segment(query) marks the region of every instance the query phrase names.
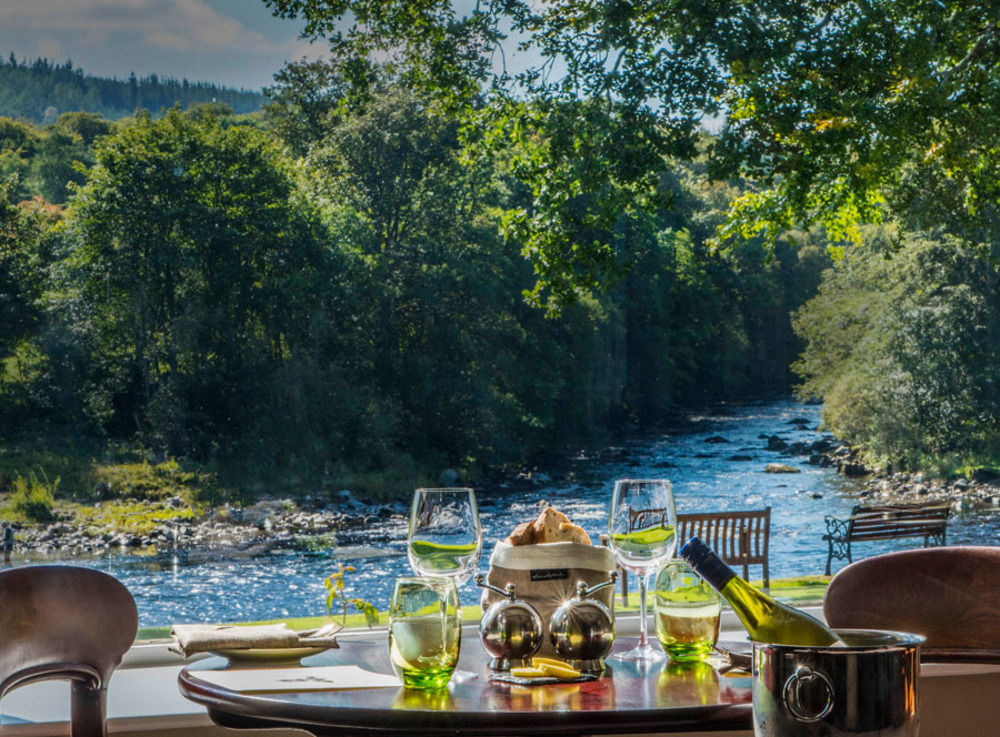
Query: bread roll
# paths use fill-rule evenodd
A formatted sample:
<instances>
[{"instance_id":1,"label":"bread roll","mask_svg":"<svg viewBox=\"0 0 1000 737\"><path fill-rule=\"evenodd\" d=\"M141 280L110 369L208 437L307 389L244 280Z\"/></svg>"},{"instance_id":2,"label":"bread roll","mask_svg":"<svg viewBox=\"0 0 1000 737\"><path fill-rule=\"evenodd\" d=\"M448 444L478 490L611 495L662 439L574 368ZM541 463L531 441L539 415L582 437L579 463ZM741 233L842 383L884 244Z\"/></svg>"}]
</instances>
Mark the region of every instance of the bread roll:
<instances>
[{"instance_id":1,"label":"bread roll","mask_svg":"<svg viewBox=\"0 0 1000 737\"><path fill-rule=\"evenodd\" d=\"M507 539L507 542L512 545L526 545L535 543L534 530L534 520L517 525Z\"/></svg>"},{"instance_id":2,"label":"bread roll","mask_svg":"<svg viewBox=\"0 0 1000 737\"><path fill-rule=\"evenodd\" d=\"M518 524L505 541L513 546L545 543L570 542L591 545L591 541L587 533L580 526L573 524L565 514L551 507L545 507L535 520Z\"/></svg>"},{"instance_id":3,"label":"bread roll","mask_svg":"<svg viewBox=\"0 0 1000 737\"><path fill-rule=\"evenodd\" d=\"M534 539L535 543L544 543L559 542L563 541L562 535L560 531L560 526L564 523L570 523L569 518L563 513L551 507L545 507L534 522Z\"/></svg>"},{"instance_id":4,"label":"bread roll","mask_svg":"<svg viewBox=\"0 0 1000 737\"><path fill-rule=\"evenodd\" d=\"M560 536L563 541L575 542L581 544L592 545L591 541L585 530L581 527L575 524L569 522L560 524L559 531Z\"/></svg>"}]
</instances>

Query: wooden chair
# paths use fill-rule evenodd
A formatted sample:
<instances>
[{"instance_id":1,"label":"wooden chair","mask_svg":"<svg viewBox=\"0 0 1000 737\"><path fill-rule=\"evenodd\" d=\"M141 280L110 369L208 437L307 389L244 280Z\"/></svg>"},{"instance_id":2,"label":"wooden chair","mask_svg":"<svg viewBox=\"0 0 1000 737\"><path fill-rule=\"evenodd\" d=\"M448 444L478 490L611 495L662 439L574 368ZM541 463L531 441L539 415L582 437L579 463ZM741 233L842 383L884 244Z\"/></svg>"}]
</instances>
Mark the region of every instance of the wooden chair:
<instances>
[{"instance_id":1,"label":"wooden chair","mask_svg":"<svg viewBox=\"0 0 1000 737\"><path fill-rule=\"evenodd\" d=\"M760 565L762 570L763 587L769 589L769 547L771 507L758 510L744 510L704 513L677 514L677 541L678 547L695 535L715 551L723 561L730 565L742 567L743 578L749 579L749 565ZM662 509L644 509L629 511L630 530L654 524L667 524L667 512ZM622 603L627 606L628 598L628 572L619 569ZM608 545L607 534L601 534L600 539L601 545Z\"/></svg>"},{"instance_id":2,"label":"wooden chair","mask_svg":"<svg viewBox=\"0 0 1000 737\"><path fill-rule=\"evenodd\" d=\"M771 507L758 510L743 510L707 513L691 513L678 515L678 547L694 536L713 549L720 558L729 565L742 567L743 579L750 579L749 566L761 565L763 588L769 588L769 547Z\"/></svg>"},{"instance_id":3,"label":"wooden chair","mask_svg":"<svg viewBox=\"0 0 1000 737\"><path fill-rule=\"evenodd\" d=\"M970 660L1000 663L1000 547L953 546L910 550L890 553L852 563L837 573L829 584L824 603L824 613L828 623L834 628L865 628L907 631L922 635L927 638L921 652L924 660Z\"/></svg>"},{"instance_id":4,"label":"wooden chair","mask_svg":"<svg viewBox=\"0 0 1000 737\"><path fill-rule=\"evenodd\" d=\"M97 570L68 566L28 566L0 571L0 697L15 688L40 680L65 679L71 680L71 737L106 737L106 689L112 673L134 641L138 622L135 602L126 587L113 577Z\"/></svg>"}]
</instances>

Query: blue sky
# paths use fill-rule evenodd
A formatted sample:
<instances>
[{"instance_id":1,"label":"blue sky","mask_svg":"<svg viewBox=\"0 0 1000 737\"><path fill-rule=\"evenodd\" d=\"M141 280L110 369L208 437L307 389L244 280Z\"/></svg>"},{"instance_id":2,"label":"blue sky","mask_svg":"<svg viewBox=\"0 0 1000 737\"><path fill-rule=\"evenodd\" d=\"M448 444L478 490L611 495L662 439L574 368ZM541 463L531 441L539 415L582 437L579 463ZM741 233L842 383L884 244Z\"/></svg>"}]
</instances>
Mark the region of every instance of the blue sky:
<instances>
[{"instance_id":1,"label":"blue sky","mask_svg":"<svg viewBox=\"0 0 1000 737\"><path fill-rule=\"evenodd\" d=\"M0 0L0 54L4 59L13 51L18 58L46 57L62 64L67 58L90 74L123 78L133 71L140 76L151 74L256 89L269 84L286 60L322 54L323 47L299 40L300 25L274 18L261 0Z\"/></svg>"}]
</instances>

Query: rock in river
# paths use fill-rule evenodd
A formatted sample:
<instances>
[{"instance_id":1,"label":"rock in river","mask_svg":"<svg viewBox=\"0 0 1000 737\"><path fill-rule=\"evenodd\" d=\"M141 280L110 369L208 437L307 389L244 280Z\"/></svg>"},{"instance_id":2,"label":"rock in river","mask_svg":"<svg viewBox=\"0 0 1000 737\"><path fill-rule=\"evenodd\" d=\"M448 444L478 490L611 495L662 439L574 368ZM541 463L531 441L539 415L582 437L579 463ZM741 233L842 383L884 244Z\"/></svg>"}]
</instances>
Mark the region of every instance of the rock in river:
<instances>
[{"instance_id":1,"label":"rock in river","mask_svg":"<svg viewBox=\"0 0 1000 737\"><path fill-rule=\"evenodd\" d=\"M801 473L800 469L787 464L777 463L768 463L764 470L768 473Z\"/></svg>"}]
</instances>

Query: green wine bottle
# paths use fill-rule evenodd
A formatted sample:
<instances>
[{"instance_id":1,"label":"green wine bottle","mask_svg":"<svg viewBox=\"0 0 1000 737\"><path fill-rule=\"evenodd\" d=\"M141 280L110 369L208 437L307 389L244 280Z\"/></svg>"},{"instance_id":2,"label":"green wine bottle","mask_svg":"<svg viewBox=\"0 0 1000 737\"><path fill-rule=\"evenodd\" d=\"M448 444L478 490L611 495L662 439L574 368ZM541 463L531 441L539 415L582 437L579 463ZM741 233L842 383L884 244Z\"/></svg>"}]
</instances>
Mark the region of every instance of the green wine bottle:
<instances>
[{"instance_id":1,"label":"green wine bottle","mask_svg":"<svg viewBox=\"0 0 1000 737\"><path fill-rule=\"evenodd\" d=\"M777 601L756 589L740 577L707 546L694 536L680 548L680 555L705 582L713 587L728 601L748 632L751 640L763 643L810 646L830 646L841 642L835 633L814 617Z\"/></svg>"}]
</instances>

